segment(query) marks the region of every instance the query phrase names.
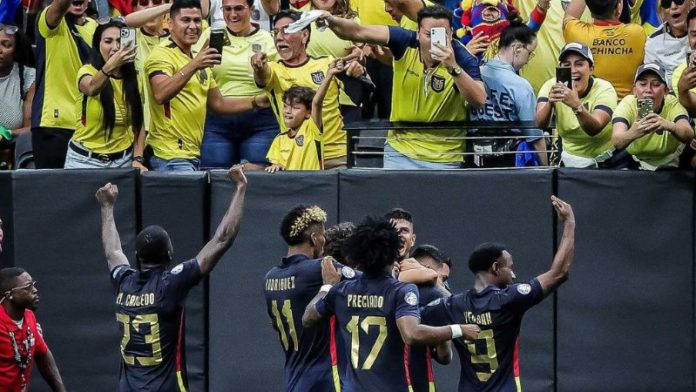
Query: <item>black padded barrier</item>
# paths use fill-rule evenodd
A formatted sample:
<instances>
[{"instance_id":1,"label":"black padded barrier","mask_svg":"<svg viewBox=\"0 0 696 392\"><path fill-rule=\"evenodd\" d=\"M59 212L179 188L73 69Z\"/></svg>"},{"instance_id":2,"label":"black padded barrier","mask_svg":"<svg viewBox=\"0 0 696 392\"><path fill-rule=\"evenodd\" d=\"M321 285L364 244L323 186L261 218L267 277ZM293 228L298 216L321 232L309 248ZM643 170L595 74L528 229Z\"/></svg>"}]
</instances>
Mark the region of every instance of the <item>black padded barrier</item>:
<instances>
[{"instance_id":1,"label":"black padded barrier","mask_svg":"<svg viewBox=\"0 0 696 392\"><path fill-rule=\"evenodd\" d=\"M399 207L409 210L414 215L414 230L419 244L431 243L453 257L453 270L451 274L451 285L454 292L462 292L472 287L473 277L467 266L468 256L476 245L483 242L493 241L506 243L513 256L518 280L527 280L547 270L550 265L553 252L552 231L552 209L549 198L552 192L552 170L477 172L383 172L354 170L340 173L340 188L339 220L357 222L368 214L383 214L392 208ZM553 298L549 297L542 303L528 312L523 322L521 336L521 378L524 391L553 391ZM436 385L440 391L455 391L460 371L456 353L454 361L446 367L436 366Z\"/></svg>"},{"instance_id":2,"label":"black padded barrier","mask_svg":"<svg viewBox=\"0 0 696 392\"><path fill-rule=\"evenodd\" d=\"M208 239L207 223L209 214L207 172L199 172L173 175L166 173L150 171L140 177L140 204L142 228L152 225L162 226L170 235L174 249L174 264L178 263L195 257ZM206 370L205 366L207 358L206 349L206 284L205 280L191 290L185 304L185 315L186 330L185 341L188 382L191 391L204 391L206 387Z\"/></svg>"},{"instance_id":3,"label":"black padded barrier","mask_svg":"<svg viewBox=\"0 0 696 392\"><path fill-rule=\"evenodd\" d=\"M125 254L132 255L136 227L135 188L135 170L110 170L106 171L86 170L42 170L38 171L17 171L12 174L14 198L14 230L15 264L26 269L37 282L41 301L37 317L43 328L44 337L53 353L68 390L79 392L115 390L117 386L120 337L114 315L115 309L107 265L102 248L100 210L94 195L98 188L108 182L119 185L119 193L115 216ZM50 391L34 366L31 391Z\"/></svg>"},{"instance_id":4,"label":"black padded barrier","mask_svg":"<svg viewBox=\"0 0 696 392\"><path fill-rule=\"evenodd\" d=\"M693 251L694 247L694 177L692 173L659 172L655 173L560 170L558 176L558 193L573 203L577 220L575 264L570 277L558 294L557 312L558 316L558 392L577 391L693 391L694 313Z\"/></svg>"},{"instance_id":5,"label":"black padded barrier","mask_svg":"<svg viewBox=\"0 0 696 392\"><path fill-rule=\"evenodd\" d=\"M282 391L284 356L277 333L273 329L266 309L263 291L263 278L268 270L279 263L281 258L286 255L287 248L279 234L280 222L287 211L298 204L317 204L327 211L329 225L335 223L337 215L338 179L336 172L313 173L309 175L297 172L274 173L247 173L249 186L246 198L246 207L240 232L234 244L210 276L209 305L210 340L209 363L209 388L210 392L225 391ZM211 172L211 211L210 230L212 234L230 203L234 187L223 171Z\"/></svg>"},{"instance_id":6,"label":"black padded barrier","mask_svg":"<svg viewBox=\"0 0 696 392\"><path fill-rule=\"evenodd\" d=\"M12 184L12 172L8 171L0 171L0 217L3 221L3 227L4 239L2 245L3 250L0 254L0 268L12 266L14 263L14 234L13 225L14 227L13 210L14 198Z\"/></svg>"}]
</instances>

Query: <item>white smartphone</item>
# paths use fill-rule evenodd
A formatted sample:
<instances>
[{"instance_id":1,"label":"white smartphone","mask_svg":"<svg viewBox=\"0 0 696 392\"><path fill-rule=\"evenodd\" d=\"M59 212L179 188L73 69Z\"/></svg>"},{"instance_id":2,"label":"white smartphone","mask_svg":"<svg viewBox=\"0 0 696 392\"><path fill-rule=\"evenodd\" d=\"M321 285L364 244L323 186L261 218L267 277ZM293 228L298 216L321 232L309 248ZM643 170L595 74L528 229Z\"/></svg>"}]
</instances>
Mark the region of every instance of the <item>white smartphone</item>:
<instances>
[{"instance_id":1,"label":"white smartphone","mask_svg":"<svg viewBox=\"0 0 696 392\"><path fill-rule=\"evenodd\" d=\"M431 41L431 50L436 49L435 43L439 44L440 46L447 47L446 31L444 27L431 27L431 33L430 37Z\"/></svg>"},{"instance_id":2,"label":"white smartphone","mask_svg":"<svg viewBox=\"0 0 696 392\"><path fill-rule=\"evenodd\" d=\"M134 28L124 27L122 27L120 32L121 36L121 40L120 42L121 46L126 46L134 47L136 43L136 32Z\"/></svg>"}]
</instances>

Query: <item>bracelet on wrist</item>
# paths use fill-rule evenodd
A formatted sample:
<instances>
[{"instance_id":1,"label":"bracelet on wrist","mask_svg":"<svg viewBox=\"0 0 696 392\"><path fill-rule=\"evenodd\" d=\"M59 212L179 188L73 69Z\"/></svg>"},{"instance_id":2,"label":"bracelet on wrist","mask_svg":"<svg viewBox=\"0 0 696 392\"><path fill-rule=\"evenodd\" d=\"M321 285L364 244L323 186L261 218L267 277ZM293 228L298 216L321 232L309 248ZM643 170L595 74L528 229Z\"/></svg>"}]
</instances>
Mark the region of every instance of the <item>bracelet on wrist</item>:
<instances>
[{"instance_id":1,"label":"bracelet on wrist","mask_svg":"<svg viewBox=\"0 0 696 392\"><path fill-rule=\"evenodd\" d=\"M322 285L319 291L319 292L323 292L328 293L333 286L334 285L327 284L323 284L325 285Z\"/></svg>"},{"instance_id":2,"label":"bracelet on wrist","mask_svg":"<svg viewBox=\"0 0 696 392\"><path fill-rule=\"evenodd\" d=\"M111 74L106 72L102 67L100 70L107 78L110 78L112 75Z\"/></svg>"},{"instance_id":3,"label":"bracelet on wrist","mask_svg":"<svg viewBox=\"0 0 696 392\"><path fill-rule=\"evenodd\" d=\"M456 324L452 324L448 326L450 327L452 334L452 339L456 339L462 337L463 335L462 329L461 329L460 325Z\"/></svg>"}]
</instances>

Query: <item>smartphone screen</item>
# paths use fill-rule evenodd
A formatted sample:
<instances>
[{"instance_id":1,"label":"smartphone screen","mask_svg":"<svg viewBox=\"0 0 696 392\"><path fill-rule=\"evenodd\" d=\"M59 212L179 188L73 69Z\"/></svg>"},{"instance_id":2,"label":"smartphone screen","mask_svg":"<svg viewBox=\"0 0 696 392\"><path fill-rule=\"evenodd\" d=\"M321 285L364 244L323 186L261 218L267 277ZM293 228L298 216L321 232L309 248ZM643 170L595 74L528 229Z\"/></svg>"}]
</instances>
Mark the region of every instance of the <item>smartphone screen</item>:
<instances>
[{"instance_id":1,"label":"smartphone screen","mask_svg":"<svg viewBox=\"0 0 696 392\"><path fill-rule=\"evenodd\" d=\"M439 44L440 46L447 47L447 41L445 28L441 27L435 27L431 29L431 50L436 48L435 43Z\"/></svg>"},{"instance_id":2,"label":"smartphone screen","mask_svg":"<svg viewBox=\"0 0 696 392\"><path fill-rule=\"evenodd\" d=\"M222 54L222 50L224 43L225 34L224 30L219 30L215 29L217 30L211 30L211 32L209 44L210 47L215 49L219 52L218 53Z\"/></svg>"},{"instance_id":3,"label":"smartphone screen","mask_svg":"<svg viewBox=\"0 0 696 392\"><path fill-rule=\"evenodd\" d=\"M561 83L568 87L568 88L572 88L572 83L571 68L569 67L557 67L556 70L556 79L558 83Z\"/></svg>"},{"instance_id":4,"label":"smartphone screen","mask_svg":"<svg viewBox=\"0 0 696 392\"><path fill-rule=\"evenodd\" d=\"M132 47L135 46L136 34L136 32L134 28L124 27L122 27L120 31L121 37L120 44L123 46L128 46Z\"/></svg>"}]
</instances>

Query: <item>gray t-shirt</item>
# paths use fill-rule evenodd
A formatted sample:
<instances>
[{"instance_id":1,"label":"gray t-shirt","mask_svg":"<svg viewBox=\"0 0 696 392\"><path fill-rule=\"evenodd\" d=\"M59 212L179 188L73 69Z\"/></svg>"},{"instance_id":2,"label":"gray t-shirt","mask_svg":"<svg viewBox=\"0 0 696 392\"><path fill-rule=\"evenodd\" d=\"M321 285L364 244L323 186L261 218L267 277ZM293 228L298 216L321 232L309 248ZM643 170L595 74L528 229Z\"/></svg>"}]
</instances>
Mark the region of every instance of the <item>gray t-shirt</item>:
<instances>
[{"instance_id":1,"label":"gray t-shirt","mask_svg":"<svg viewBox=\"0 0 696 392\"><path fill-rule=\"evenodd\" d=\"M9 74L0 78L0 109L0 124L8 129L14 129L21 128L23 124L24 113L23 109L24 101L27 92L35 80L35 68L24 67L24 83L21 94L20 89L19 63L14 63L13 67Z\"/></svg>"}]
</instances>

